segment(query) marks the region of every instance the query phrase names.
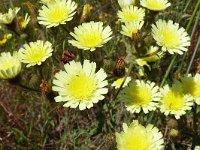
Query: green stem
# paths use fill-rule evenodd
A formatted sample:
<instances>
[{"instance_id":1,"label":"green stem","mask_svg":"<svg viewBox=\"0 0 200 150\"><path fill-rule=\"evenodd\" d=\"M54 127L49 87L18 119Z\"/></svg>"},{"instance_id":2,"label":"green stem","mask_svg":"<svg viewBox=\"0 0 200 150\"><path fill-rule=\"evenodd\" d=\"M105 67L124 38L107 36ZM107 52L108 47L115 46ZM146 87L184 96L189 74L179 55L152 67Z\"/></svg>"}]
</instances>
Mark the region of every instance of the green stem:
<instances>
[{"instance_id":1,"label":"green stem","mask_svg":"<svg viewBox=\"0 0 200 150\"><path fill-rule=\"evenodd\" d=\"M83 64L84 59L83 55L83 51L82 50L78 50L78 52L81 64Z\"/></svg>"},{"instance_id":2,"label":"green stem","mask_svg":"<svg viewBox=\"0 0 200 150\"><path fill-rule=\"evenodd\" d=\"M190 70L194 60L196 54L200 43L200 35L197 42L197 43L195 47L195 49L191 59L190 58L190 62L186 72L186 74L188 74Z\"/></svg>"},{"instance_id":3,"label":"green stem","mask_svg":"<svg viewBox=\"0 0 200 150\"><path fill-rule=\"evenodd\" d=\"M29 87L19 83L18 85L17 83L18 86L24 89L36 92L40 92L40 90Z\"/></svg>"},{"instance_id":4,"label":"green stem","mask_svg":"<svg viewBox=\"0 0 200 150\"><path fill-rule=\"evenodd\" d=\"M193 133L193 137L191 150L194 150L196 144L197 136L197 105L196 102L193 108L193 131L194 129Z\"/></svg>"},{"instance_id":5,"label":"green stem","mask_svg":"<svg viewBox=\"0 0 200 150\"><path fill-rule=\"evenodd\" d=\"M178 54L175 54L170 63L169 67L168 67L166 72L160 85L162 87L164 85L167 78L171 70L173 65L175 62L177 55Z\"/></svg>"},{"instance_id":6,"label":"green stem","mask_svg":"<svg viewBox=\"0 0 200 150\"><path fill-rule=\"evenodd\" d=\"M186 31L189 31L190 28L196 14L200 5L200 0L198 0L197 4L196 2L195 8L193 12L191 17L190 18L188 25L187 23Z\"/></svg>"}]
</instances>

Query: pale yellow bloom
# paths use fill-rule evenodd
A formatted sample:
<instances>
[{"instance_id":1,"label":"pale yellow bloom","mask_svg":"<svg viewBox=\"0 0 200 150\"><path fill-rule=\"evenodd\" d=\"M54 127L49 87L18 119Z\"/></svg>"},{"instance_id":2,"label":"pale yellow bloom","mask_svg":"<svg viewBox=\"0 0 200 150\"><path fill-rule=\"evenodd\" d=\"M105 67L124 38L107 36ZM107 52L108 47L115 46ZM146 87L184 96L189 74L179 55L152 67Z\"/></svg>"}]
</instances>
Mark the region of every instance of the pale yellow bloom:
<instances>
[{"instance_id":1,"label":"pale yellow bloom","mask_svg":"<svg viewBox=\"0 0 200 150\"><path fill-rule=\"evenodd\" d=\"M27 64L27 67L38 65L42 65L40 64L46 60L46 59L52 55L52 50L53 52L52 45L49 41L48 43L48 41L44 42L40 40L35 41L37 42L31 42L28 44L24 44L22 49L21 47L19 51L18 54L19 52L19 57L20 61Z\"/></svg>"},{"instance_id":2,"label":"pale yellow bloom","mask_svg":"<svg viewBox=\"0 0 200 150\"><path fill-rule=\"evenodd\" d=\"M155 127L151 124L149 124L145 127L142 125L137 122L139 121L134 120L128 127L126 123L123 123L123 131L119 133L116 133L116 137L117 149L120 150L163 150L164 148L164 142L162 133L159 131L157 127Z\"/></svg>"},{"instance_id":3,"label":"pale yellow bloom","mask_svg":"<svg viewBox=\"0 0 200 150\"><path fill-rule=\"evenodd\" d=\"M145 14L145 10L143 8L139 8L135 6L131 5L129 6L127 6L123 8L124 9L118 11L117 15L118 15L120 21L123 22L128 22L139 21L143 21L144 19Z\"/></svg>"},{"instance_id":4,"label":"pale yellow bloom","mask_svg":"<svg viewBox=\"0 0 200 150\"><path fill-rule=\"evenodd\" d=\"M104 98L104 93L105 95L108 91L108 90L105 86L109 85L108 84L107 80L105 80L107 76L103 69L101 69L96 72L96 64L95 62L91 62L88 60L84 60L84 62L82 66L80 62L78 62L72 61L67 64L64 65L65 71L61 71L57 73L56 72L55 78L53 81L54 86L52 88L53 90L58 92L60 94L55 99L56 102L65 102L64 107L68 107L75 108L79 106L79 109L82 110L93 107L93 104L98 102L99 100L103 100Z\"/></svg>"},{"instance_id":5,"label":"pale yellow bloom","mask_svg":"<svg viewBox=\"0 0 200 150\"><path fill-rule=\"evenodd\" d=\"M19 60L16 52L13 53L13 57L10 53L11 52L3 52L2 54L1 52L0 59L0 78L3 79L10 79L14 78L20 73L21 69L21 64Z\"/></svg>"},{"instance_id":6,"label":"pale yellow bloom","mask_svg":"<svg viewBox=\"0 0 200 150\"><path fill-rule=\"evenodd\" d=\"M66 24L67 21L71 21L72 20L75 13L76 13L75 9L77 8L77 4L71 0L67 0L67 3L66 0L55 0L55 2L50 3L46 3L48 4L42 6L42 7L39 11L39 16L36 18L39 20L39 24L45 25L47 28L54 27L55 27L61 24Z\"/></svg>"},{"instance_id":7,"label":"pale yellow bloom","mask_svg":"<svg viewBox=\"0 0 200 150\"><path fill-rule=\"evenodd\" d=\"M162 46L162 50L164 51L168 51L171 54L177 53L181 55L183 54L183 51L187 51L188 50L187 47L190 46L190 38L184 28L179 28L179 24L177 23L173 23L173 21L171 20L167 21L163 20L158 20L155 25L152 25L152 33L153 37L156 41L159 46Z\"/></svg>"},{"instance_id":8,"label":"pale yellow bloom","mask_svg":"<svg viewBox=\"0 0 200 150\"><path fill-rule=\"evenodd\" d=\"M200 105L200 74L196 73L198 74L195 74L195 76L193 76L190 74L187 76L183 76L185 77L181 78L181 81L184 93L187 94L191 95L197 104Z\"/></svg>"},{"instance_id":9,"label":"pale yellow bloom","mask_svg":"<svg viewBox=\"0 0 200 150\"><path fill-rule=\"evenodd\" d=\"M103 26L103 22L96 22L92 21L88 23L83 23L82 25L78 25L80 26L74 28L74 33L72 32L69 34L73 36L75 40L69 40L68 42L80 49L94 51L97 47L101 47L111 39L112 31L110 27L111 26L108 26L104 28Z\"/></svg>"},{"instance_id":10,"label":"pale yellow bloom","mask_svg":"<svg viewBox=\"0 0 200 150\"><path fill-rule=\"evenodd\" d=\"M20 8L17 7L13 9L9 8L8 13L2 14L1 12L0 15L0 24L8 24L12 23L13 19L15 18L17 14L20 9Z\"/></svg>"},{"instance_id":11,"label":"pale yellow bloom","mask_svg":"<svg viewBox=\"0 0 200 150\"><path fill-rule=\"evenodd\" d=\"M132 38L134 34L138 33L138 32L142 27L144 23L144 21L138 22L140 21L135 21L137 22L128 22L124 24L126 25L122 25L122 29L121 34L125 35L131 38Z\"/></svg>"},{"instance_id":12,"label":"pale yellow bloom","mask_svg":"<svg viewBox=\"0 0 200 150\"><path fill-rule=\"evenodd\" d=\"M150 82L150 81L145 82L142 80L134 80L136 81L131 81L122 91L121 93L120 100L125 102L126 108L126 109L132 113L139 113L142 109L145 114L146 114L150 111L156 110L157 106L158 108L158 103L160 99L160 94L158 86L156 86L154 82Z\"/></svg>"},{"instance_id":13,"label":"pale yellow bloom","mask_svg":"<svg viewBox=\"0 0 200 150\"><path fill-rule=\"evenodd\" d=\"M172 4L167 1L169 0L141 0L140 3L142 6L154 11L160 11L164 10Z\"/></svg>"},{"instance_id":14,"label":"pale yellow bloom","mask_svg":"<svg viewBox=\"0 0 200 150\"><path fill-rule=\"evenodd\" d=\"M182 92L182 87L178 85L174 85L174 86L175 87L171 88L167 85L160 89L162 95L160 103L160 111L164 113L167 117L170 114L175 116L176 119L180 119L180 116L185 115L187 110L191 110L193 104L193 100L191 96L187 95L184 95Z\"/></svg>"}]
</instances>

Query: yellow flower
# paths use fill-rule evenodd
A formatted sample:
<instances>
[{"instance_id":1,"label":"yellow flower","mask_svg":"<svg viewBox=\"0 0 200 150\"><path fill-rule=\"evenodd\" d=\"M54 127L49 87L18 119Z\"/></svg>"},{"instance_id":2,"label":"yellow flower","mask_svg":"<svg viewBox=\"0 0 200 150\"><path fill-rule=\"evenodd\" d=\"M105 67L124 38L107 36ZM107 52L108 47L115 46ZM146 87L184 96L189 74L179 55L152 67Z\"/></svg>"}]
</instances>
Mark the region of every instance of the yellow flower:
<instances>
[{"instance_id":1,"label":"yellow flower","mask_svg":"<svg viewBox=\"0 0 200 150\"><path fill-rule=\"evenodd\" d=\"M104 98L104 93L105 95L108 91L108 90L105 86L109 85L108 84L107 80L104 80L107 76L103 69L100 69L96 74L96 63L94 62L89 62L89 60L84 60L84 62L82 66L80 62L78 62L72 61L67 64L64 65L65 71L61 71L59 72L55 75L55 79L53 81L54 86L52 88L53 90L58 92L59 96L58 95L55 99L56 102L65 102L64 107L68 107L75 108L79 106L79 109L82 110L93 107L93 103L97 103L99 100L103 100Z\"/></svg>"},{"instance_id":2,"label":"yellow flower","mask_svg":"<svg viewBox=\"0 0 200 150\"><path fill-rule=\"evenodd\" d=\"M69 44L70 43L74 46L75 46L80 49L94 51L97 47L101 47L111 39L112 30L111 30L110 26L108 26L104 28L103 26L103 22L94 22L92 21L88 23L83 23L82 25L78 25L80 26L74 28L74 33L71 32L70 34L76 39L74 40L69 40Z\"/></svg>"},{"instance_id":3,"label":"yellow flower","mask_svg":"<svg viewBox=\"0 0 200 150\"><path fill-rule=\"evenodd\" d=\"M160 11L164 10L172 4L167 1L169 0L141 0L140 3L142 6L154 11Z\"/></svg>"},{"instance_id":4,"label":"yellow flower","mask_svg":"<svg viewBox=\"0 0 200 150\"><path fill-rule=\"evenodd\" d=\"M131 81L122 91L121 98L120 96L121 101L124 101L126 106L126 109L132 113L139 113L142 109L145 114L146 114L150 111L152 111L156 109L158 105L158 101L160 100L160 95L158 86L155 85L155 83L149 81L145 82L142 80L134 80L136 81Z\"/></svg>"},{"instance_id":5,"label":"yellow flower","mask_svg":"<svg viewBox=\"0 0 200 150\"><path fill-rule=\"evenodd\" d=\"M116 88L116 89L120 87L123 82L125 78L126 77L121 77L123 78L120 78L113 82L112 86ZM127 86L130 81L131 81L131 77L127 77L123 85L123 87Z\"/></svg>"},{"instance_id":6,"label":"yellow flower","mask_svg":"<svg viewBox=\"0 0 200 150\"><path fill-rule=\"evenodd\" d=\"M48 43L48 41L44 42L40 40L35 41L37 42L30 42L29 44L25 44L24 43L23 48L20 48L19 53L19 57L20 61L27 64L27 68L28 67L36 65L42 65L40 64L46 60L46 59L52 55L52 50L53 52L52 45L49 41Z\"/></svg>"},{"instance_id":7,"label":"yellow flower","mask_svg":"<svg viewBox=\"0 0 200 150\"><path fill-rule=\"evenodd\" d=\"M25 16L24 20L22 17L19 17L19 23L21 27L22 28L26 28L30 20L30 15L29 17L28 13L26 13Z\"/></svg>"},{"instance_id":8,"label":"yellow flower","mask_svg":"<svg viewBox=\"0 0 200 150\"><path fill-rule=\"evenodd\" d=\"M0 15L0 24L8 24L12 23L13 19L15 18L17 14L20 9L21 8L17 8L17 7L13 9L9 8L8 13L2 14L1 12Z\"/></svg>"},{"instance_id":9,"label":"yellow flower","mask_svg":"<svg viewBox=\"0 0 200 150\"><path fill-rule=\"evenodd\" d=\"M159 46L162 46L162 50L164 51L168 51L171 54L177 53L181 55L182 53L183 55L183 51L187 51L187 49L186 47L190 46L190 38L184 28L179 28L179 24L177 23L173 23L172 19L167 22L164 20L158 20L156 23L156 25L152 25L152 33L153 37L156 41Z\"/></svg>"},{"instance_id":10,"label":"yellow flower","mask_svg":"<svg viewBox=\"0 0 200 150\"><path fill-rule=\"evenodd\" d=\"M5 44L9 38L10 39L12 36L12 34L4 34L2 39L0 39L0 46Z\"/></svg>"},{"instance_id":11,"label":"yellow flower","mask_svg":"<svg viewBox=\"0 0 200 150\"><path fill-rule=\"evenodd\" d=\"M182 93L182 89L181 86L177 85L175 85L171 88L167 85L160 89L162 95L160 103L160 111L164 113L167 117L170 114L175 115L176 120L177 119L180 119L180 116L184 115L186 112L186 110L191 110L193 104L193 100L191 96L187 95L185 95Z\"/></svg>"},{"instance_id":12,"label":"yellow flower","mask_svg":"<svg viewBox=\"0 0 200 150\"><path fill-rule=\"evenodd\" d=\"M181 78L181 81L184 93L187 94L191 95L197 104L200 105L200 74L196 73L198 74L195 74L195 76L191 76L191 74L187 75L189 76L183 76L185 77Z\"/></svg>"},{"instance_id":13,"label":"yellow flower","mask_svg":"<svg viewBox=\"0 0 200 150\"><path fill-rule=\"evenodd\" d=\"M195 146L194 150L200 150L200 146Z\"/></svg>"},{"instance_id":14,"label":"yellow flower","mask_svg":"<svg viewBox=\"0 0 200 150\"><path fill-rule=\"evenodd\" d=\"M117 14L118 16L120 21L123 22L128 22L139 21L143 21L144 19L145 14L145 10L141 8L136 7L136 6L131 5L129 6L124 7L120 12L119 10Z\"/></svg>"},{"instance_id":15,"label":"yellow flower","mask_svg":"<svg viewBox=\"0 0 200 150\"><path fill-rule=\"evenodd\" d=\"M120 133L116 133L116 137L117 149L120 150L163 150L164 148L164 143L163 136L161 132L159 132L158 128L153 126L154 125L149 124L145 127L138 123L139 122L135 120L130 124L129 128L126 123L123 123L123 131Z\"/></svg>"},{"instance_id":16,"label":"yellow flower","mask_svg":"<svg viewBox=\"0 0 200 150\"><path fill-rule=\"evenodd\" d=\"M138 29L139 31L142 27L144 23L143 21L140 22L138 21L134 22L128 22L124 24L126 25L122 25L122 29L121 34L125 35L131 38L132 38L134 34L138 33Z\"/></svg>"},{"instance_id":17,"label":"yellow flower","mask_svg":"<svg viewBox=\"0 0 200 150\"><path fill-rule=\"evenodd\" d=\"M11 52L3 52L2 54L1 52L0 61L0 78L3 79L10 79L14 78L20 73L21 69L21 64L17 57L17 53L15 52L14 51L13 56L9 53Z\"/></svg>"},{"instance_id":18,"label":"yellow flower","mask_svg":"<svg viewBox=\"0 0 200 150\"><path fill-rule=\"evenodd\" d=\"M135 0L118 0L118 4L119 4L121 8L131 5L134 5L135 4Z\"/></svg>"},{"instance_id":19,"label":"yellow flower","mask_svg":"<svg viewBox=\"0 0 200 150\"><path fill-rule=\"evenodd\" d=\"M42 7L39 11L39 16L37 17L39 21L39 24L45 25L47 28L54 27L55 27L61 24L66 24L67 21L71 21L73 19L73 15L76 13L75 10L77 8L77 4L71 0L67 0L67 3L66 0L55 0L55 2L50 3L46 3L48 4L42 6Z\"/></svg>"}]
</instances>

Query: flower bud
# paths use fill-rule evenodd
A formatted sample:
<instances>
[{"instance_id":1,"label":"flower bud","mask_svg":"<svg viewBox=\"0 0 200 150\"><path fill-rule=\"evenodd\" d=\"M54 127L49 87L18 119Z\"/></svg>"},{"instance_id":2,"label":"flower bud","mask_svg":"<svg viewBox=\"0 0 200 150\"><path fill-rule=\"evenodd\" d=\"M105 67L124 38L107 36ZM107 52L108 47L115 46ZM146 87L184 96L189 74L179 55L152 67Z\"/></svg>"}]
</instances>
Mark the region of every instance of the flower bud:
<instances>
[{"instance_id":1,"label":"flower bud","mask_svg":"<svg viewBox=\"0 0 200 150\"><path fill-rule=\"evenodd\" d=\"M121 8L122 8L129 5L134 5L135 4L135 0L118 0L118 2Z\"/></svg>"}]
</instances>

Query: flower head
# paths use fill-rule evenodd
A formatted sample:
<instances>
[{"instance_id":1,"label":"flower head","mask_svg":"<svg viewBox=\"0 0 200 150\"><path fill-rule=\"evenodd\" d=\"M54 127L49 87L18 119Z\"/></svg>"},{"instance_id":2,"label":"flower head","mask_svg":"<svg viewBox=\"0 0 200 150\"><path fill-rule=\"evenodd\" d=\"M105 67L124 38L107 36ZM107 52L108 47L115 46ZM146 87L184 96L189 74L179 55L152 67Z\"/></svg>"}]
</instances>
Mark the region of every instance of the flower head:
<instances>
[{"instance_id":1,"label":"flower head","mask_svg":"<svg viewBox=\"0 0 200 150\"><path fill-rule=\"evenodd\" d=\"M83 67L80 62L78 62L72 61L67 64L64 65L65 71L61 71L59 72L55 75L55 79L53 81L54 86L52 88L53 90L58 92L59 96L58 95L55 99L56 102L65 102L64 107L68 107L75 108L79 106L79 109L82 110L93 107L93 103L97 103L99 100L103 100L104 96L102 95L107 94L108 90L105 86L109 83L105 79L107 76L103 69L101 69L96 73L95 74L96 67L96 63L92 62L89 62L89 60L84 60Z\"/></svg>"},{"instance_id":2,"label":"flower head","mask_svg":"<svg viewBox=\"0 0 200 150\"><path fill-rule=\"evenodd\" d=\"M130 124L129 128L124 122L123 127L123 132L119 133L116 133L116 137L117 147L118 150L162 150L164 147L164 143L163 136L161 132L159 132L158 128L153 126L154 125L149 124L145 127L138 123L139 122L135 120Z\"/></svg>"},{"instance_id":3,"label":"flower head","mask_svg":"<svg viewBox=\"0 0 200 150\"><path fill-rule=\"evenodd\" d=\"M197 104L200 105L200 74L197 73L195 76L191 76L191 74L187 75L189 76L183 76L185 77L181 78L181 81L184 93L187 94L191 95Z\"/></svg>"},{"instance_id":4,"label":"flower head","mask_svg":"<svg viewBox=\"0 0 200 150\"><path fill-rule=\"evenodd\" d=\"M21 62L29 64L26 66L28 67L36 65L42 65L40 64L46 60L46 59L52 55L52 50L53 52L52 45L49 41L48 43L48 41L44 42L40 40L35 41L37 42L31 42L28 44L24 44L22 48L19 49L19 58Z\"/></svg>"},{"instance_id":5,"label":"flower head","mask_svg":"<svg viewBox=\"0 0 200 150\"><path fill-rule=\"evenodd\" d=\"M70 34L76 39L74 40L69 40L69 44L70 43L74 46L75 46L80 49L88 50L93 51L98 47L102 47L103 45L104 44L108 42L112 37L111 38L112 31L110 27L111 26L108 26L104 28L103 26L103 22L94 22L92 21L88 23L83 23L82 25L78 25L80 26L74 28L74 33L71 32Z\"/></svg>"},{"instance_id":6,"label":"flower head","mask_svg":"<svg viewBox=\"0 0 200 150\"><path fill-rule=\"evenodd\" d=\"M142 6L154 11L161 11L165 9L171 5L172 4L167 1L169 0L141 0L140 3Z\"/></svg>"},{"instance_id":7,"label":"flower head","mask_svg":"<svg viewBox=\"0 0 200 150\"><path fill-rule=\"evenodd\" d=\"M179 28L179 24L177 23L173 23L172 19L167 22L164 20L158 20L156 23L156 25L152 25L152 33L153 37L156 41L159 46L162 46L162 50L164 51L168 51L171 54L177 53L181 55L182 53L183 55L183 51L187 51L187 46L190 46L190 38L184 28Z\"/></svg>"},{"instance_id":8,"label":"flower head","mask_svg":"<svg viewBox=\"0 0 200 150\"><path fill-rule=\"evenodd\" d=\"M118 4L119 4L121 8L123 8L130 5L134 5L135 4L135 0L118 0Z\"/></svg>"},{"instance_id":9,"label":"flower head","mask_svg":"<svg viewBox=\"0 0 200 150\"><path fill-rule=\"evenodd\" d=\"M195 146L194 150L200 150L200 146Z\"/></svg>"},{"instance_id":10,"label":"flower head","mask_svg":"<svg viewBox=\"0 0 200 150\"><path fill-rule=\"evenodd\" d=\"M125 78L126 77L121 77L123 78L119 78L113 82L112 86L116 88L116 89L120 87L123 82ZM131 81L131 77L127 77L123 85L123 87L127 86L130 81Z\"/></svg>"},{"instance_id":11,"label":"flower head","mask_svg":"<svg viewBox=\"0 0 200 150\"><path fill-rule=\"evenodd\" d=\"M0 24L8 24L12 23L13 19L15 18L17 14L20 9L21 8L17 8L17 7L13 9L9 8L8 13L2 14L1 12L0 15Z\"/></svg>"},{"instance_id":12,"label":"flower head","mask_svg":"<svg viewBox=\"0 0 200 150\"><path fill-rule=\"evenodd\" d=\"M125 35L131 38L132 38L134 34L138 33L138 29L139 31L142 27L144 23L143 21L140 22L138 21L134 22L128 22L124 24L126 25L122 25L122 29L121 34Z\"/></svg>"},{"instance_id":13,"label":"flower head","mask_svg":"<svg viewBox=\"0 0 200 150\"><path fill-rule=\"evenodd\" d=\"M29 17L28 13L26 13L25 16L24 20L22 17L19 17L19 24L21 28L26 28L30 20L30 15Z\"/></svg>"},{"instance_id":14,"label":"flower head","mask_svg":"<svg viewBox=\"0 0 200 150\"><path fill-rule=\"evenodd\" d=\"M142 109L146 115L149 111L155 110L157 108L158 102L160 99L160 95L158 86L155 86L155 83L149 81L145 82L142 80L135 80L137 81L132 81L122 90L122 94L120 98L120 99L126 103L126 109L132 113L137 112L135 113L139 113L141 110Z\"/></svg>"},{"instance_id":15,"label":"flower head","mask_svg":"<svg viewBox=\"0 0 200 150\"><path fill-rule=\"evenodd\" d=\"M178 119L187 112L185 111L191 109L193 104L193 100L191 96L187 95L184 95L182 92L182 87L178 85L175 85L171 88L167 85L160 89L162 95L160 103L160 108L161 112L163 112L166 116L170 114L175 115L175 118ZM177 82L176 84L178 84Z\"/></svg>"},{"instance_id":16,"label":"flower head","mask_svg":"<svg viewBox=\"0 0 200 150\"><path fill-rule=\"evenodd\" d=\"M75 10L77 8L77 4L71 0L67 0L67 3L66 0L55 0L55 2L50 3L46 3L48 4L42 6L42 7L39 11L39 17L38 15L39 24L42 24L46 26L47 28L59 26L57 25L61 24L66 24L67 21L71 21L73 19L73 15L76 13Z\"/></svg>"},{"instance_id":17,"label":"flower head","mask_svg":"<svg viewBox=\"0 0 200 150\"><path fill-rule=\"evenodd\" d=\"M19 60L18 59L16 51L15 53L14 51L13 56L9 53L11 52L3 52L2 54L1 52L0 59L0 78L5 79L10 79L14 78L20 73L21 69L21 64Z\"/></svg>"},{"instance_id":18,"label":"flower head","mask_svg":"<svg viewBox=\"0 0 200 150\"><path fill-rule=\"evenodd\" d=\"M129 6L124 7L120 12L119 10L117 14L118 16L120 21L123 22L128 22L139 21L143 21L144 19L145 14L145 10L141 8L136 7L136 6L131 5Z\"/></svg>"}]
</instances>

